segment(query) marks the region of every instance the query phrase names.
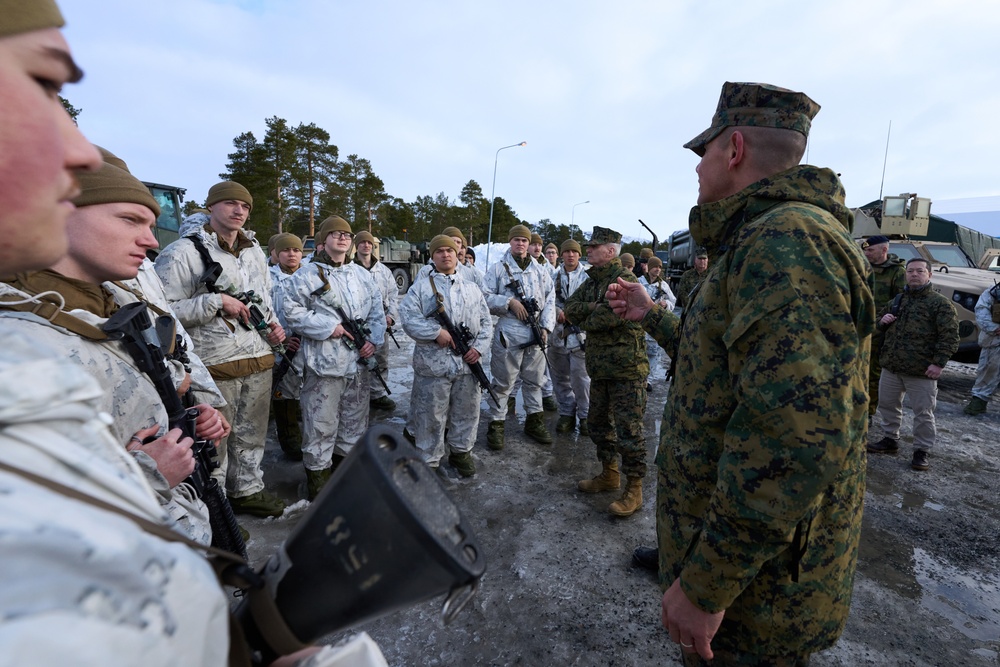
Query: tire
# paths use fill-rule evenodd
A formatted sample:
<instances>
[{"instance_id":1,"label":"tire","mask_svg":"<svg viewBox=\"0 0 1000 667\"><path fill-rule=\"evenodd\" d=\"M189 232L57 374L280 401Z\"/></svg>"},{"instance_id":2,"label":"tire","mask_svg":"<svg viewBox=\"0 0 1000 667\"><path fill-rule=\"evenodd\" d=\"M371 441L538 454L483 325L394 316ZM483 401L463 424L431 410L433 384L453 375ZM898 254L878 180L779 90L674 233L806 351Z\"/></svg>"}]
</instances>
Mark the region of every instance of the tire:
<instances>
[{"instance_id":1,"label":"tire","mask_svg":"<svg viewBox=\"0 0 1000 667\"><path fill-rule=\"evenodd\" d=\"M400 294L404 294L408 289L411 283L409 272L403 268L394 268L392 271L393 276L397 285L398 290Z\"/></svg>"}]
</instances>

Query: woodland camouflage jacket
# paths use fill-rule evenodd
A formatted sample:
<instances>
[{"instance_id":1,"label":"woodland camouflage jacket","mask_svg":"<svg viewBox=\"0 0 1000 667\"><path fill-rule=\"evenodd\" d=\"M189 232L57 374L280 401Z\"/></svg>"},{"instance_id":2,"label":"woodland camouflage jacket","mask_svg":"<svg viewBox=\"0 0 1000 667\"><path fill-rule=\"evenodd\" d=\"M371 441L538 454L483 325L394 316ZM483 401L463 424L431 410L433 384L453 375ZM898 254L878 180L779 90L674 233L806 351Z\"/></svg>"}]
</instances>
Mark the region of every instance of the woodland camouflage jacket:
<instances>
[{"instance_id":1,"label":"woodland camouflage jacket","mask_svg":"<svg viewBox=\"0 0 1000 667\"><path fill-rule=\"evenodd\" d=\"M691 209L690 226L695 241L709 250L711 262L707 278L688 307L683 321L656 307L642 324L667 350L674 336L680 336L675 376L665 408L657 462L659 469L657 512L662 585L669 586L677 576L687 597L705 612L727 611L713 646L765 654L808 654L831 646L840 634L848 616L860 531L865 481L869 346L875 318L866 260L849 233L851 215L844 205L844 188L831 170L802 165L759 181L730 197Z\"/></svg>"}]
</instances>

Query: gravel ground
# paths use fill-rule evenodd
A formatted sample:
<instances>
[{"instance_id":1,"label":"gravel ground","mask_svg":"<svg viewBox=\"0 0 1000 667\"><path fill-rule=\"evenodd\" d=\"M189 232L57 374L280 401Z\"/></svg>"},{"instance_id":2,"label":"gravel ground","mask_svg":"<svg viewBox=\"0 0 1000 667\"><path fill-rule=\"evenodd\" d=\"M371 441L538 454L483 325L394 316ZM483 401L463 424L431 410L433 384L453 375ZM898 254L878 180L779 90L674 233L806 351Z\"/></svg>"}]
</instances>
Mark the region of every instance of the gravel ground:
<instances>
[{"instance_id":1,"label":"gravel ground","mask_svg":"<svg viewBox=\"0 0 1000 667\"><path fill-rule=\"evenodd\" d=\"M679 665L677 650L660 625L660 591L652 574L630 566L632 548L654 542L654 476L646 475L644 508L631 518L617 519L605 511L615 494L586 495L576 491L576 482L599 471L592 442L575 434L557 435L554 445L541 446L523 436L524 411L519 398L517 415L507 417L507 447L499 454L485 447L485 413L474 455L479 472L473 479L462 479L444 465L443 483L473 529L488 563L478 594L451 625L441 625L441 597L360 626L378 642L390 665ZM1000 469L1000 407L992 404L988 414L971 419L960 412L974 380L975 366L950 363L942 379L937 412L939 441L927 473L910 470L910 422L905 420L900 455L870 457L861 550L850 619L837 646L814 657L812 664L823 667L839 665L919 666L1000 664L1000 524L997 474ZM307 506L301 465L285 461L274 439L272 428L265 459L266 483L293 505L280 519L240 519L254 535L248 547L257 565L273 552ZM409 398L411 340L397 333L404 349L391 351L390 385L399 407L391 414L375 413L372 419L402 428ZM646 437L652 463L666 390L661 382L651 393L646 418ZM546 420L553 434L556 414L550 414ZM876 427L872 439L883 437ZM335 642L341 634L322 639Z\"/></svg>"}]
</instances>

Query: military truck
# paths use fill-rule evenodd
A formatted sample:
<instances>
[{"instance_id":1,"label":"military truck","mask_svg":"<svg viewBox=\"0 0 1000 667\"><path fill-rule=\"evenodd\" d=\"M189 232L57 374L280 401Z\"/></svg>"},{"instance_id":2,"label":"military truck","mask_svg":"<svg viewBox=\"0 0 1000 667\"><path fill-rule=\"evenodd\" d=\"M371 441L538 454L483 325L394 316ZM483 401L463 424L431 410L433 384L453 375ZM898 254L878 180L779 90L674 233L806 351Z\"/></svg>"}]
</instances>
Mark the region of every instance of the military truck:
<instances>
[{"instance_id":1,"label":"military truck","mask_svg":"<svg viewBox=\"0 0 1000 667\"><path fill-rule=\"evenodd\" d=\"M159 205L161 209L161 213L157 219L154 233L161 249L179 238L179 231L182 218L182 210L181 206L186 192L185 188L148 182L143 182ZM154 258L157 253L153 251Z\"/></svg>"},{"instance_id":2,"label":"military truck","mask_svg":"<svg viewBox=\"0 0 1000 667\"><path fill-rule=\"evenodd\" d=\"M393 237L382 237L377 247L377 256L392 272L400 293L405 293L429 258L428 247L427 243L415 244L405 240L397 240Z\"/></svg>"},{"instance_id":3,"label":"military truck","mask_svg":"<svg viewBox=\"0 0 1000 667\"><path fill-rule=\"evenodd\" d=\"M862 208L854 209L855 219L853 236L860 241L872 235L881 234L890 237L889 252L906 261L913 258L927 259L932 265L932 288L950 299L954 304L959 320L960 346L953 358L959 361L975 362L978 356L978 328L975 322L975 305L982 293L994 285L996 274L988 270L981 269L958 243L926 240L931 218L931 200L912 193L904 193L897 196L891 196ZM875 304L880 310L885 304Z\"/></svg>"}]
</instances>

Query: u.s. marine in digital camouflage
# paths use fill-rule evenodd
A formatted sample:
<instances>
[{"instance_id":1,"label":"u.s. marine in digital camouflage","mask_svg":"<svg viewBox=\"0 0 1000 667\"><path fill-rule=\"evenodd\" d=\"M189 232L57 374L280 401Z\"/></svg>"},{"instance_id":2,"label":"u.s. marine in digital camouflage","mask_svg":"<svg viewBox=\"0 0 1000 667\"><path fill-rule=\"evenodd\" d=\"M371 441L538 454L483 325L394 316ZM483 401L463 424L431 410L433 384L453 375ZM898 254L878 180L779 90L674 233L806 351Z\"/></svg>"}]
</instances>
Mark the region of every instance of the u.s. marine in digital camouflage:
<instances>
[{"instance_id":1,"label":"u.s. marine in digital camouflage","mask_svg":"<svg viewBox=\"0 0 1000 667\"><path fill-rule=\"evenodd\" d=\"M705 177L719 151L748 147L735 132L721 135L722 146L705 146L731 125L766 126L806 133L818 106L803 94L757 84L725 84L714 126L687 145L700 155L700 203L690 215L691 236L710 251L714 262L682 321L656 306L645 315L642 325L666 348L679 336L676 372L665 408L657 462L659 470L657 517L665 620L675 589L701 614L725 613L710 648L724 664L761 658L802 658L834 644L848 616L860 531L864 489L869 347L875 314L868 279L868 265L849 233L852 216L844 204L844 189L832 170L796 165L731 189L715 191ZM695 665L698 657L688 647L684 659ZM680 642L704 643L679 635Z\"/></svg>"}]
</instances>

